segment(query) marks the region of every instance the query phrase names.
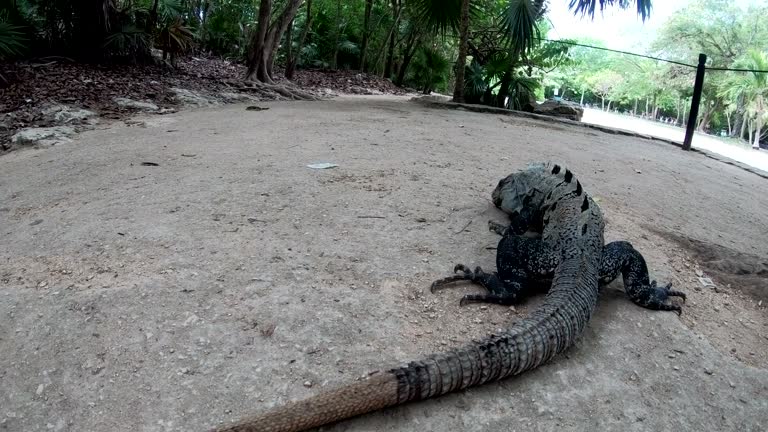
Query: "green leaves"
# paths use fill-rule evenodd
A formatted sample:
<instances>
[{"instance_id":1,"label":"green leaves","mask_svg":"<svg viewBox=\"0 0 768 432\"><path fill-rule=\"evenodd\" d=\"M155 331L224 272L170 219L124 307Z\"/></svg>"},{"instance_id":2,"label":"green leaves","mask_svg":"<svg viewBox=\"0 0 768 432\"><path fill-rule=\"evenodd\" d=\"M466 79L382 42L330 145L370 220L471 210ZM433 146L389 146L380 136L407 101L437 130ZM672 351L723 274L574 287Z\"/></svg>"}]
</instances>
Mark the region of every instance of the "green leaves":
<instances>
[{"instance_id":1,"label":"green leaves","mask_svg":"<svg viewBox=\"0 0 768 432\"><path fill-rule=\"evenodd\" d=\"M569 8L573 10L575 14L580 14L584 16L588 15L593 18L596 10L602 11L608 6L613 6L615 5L623 9L627 9L633 1L627 0L570 0ZM650 15L652 7L651 0L635 0L638 15L645 21Z\"/></svg>"},{"instance_id":2,"label":"green leaves","mask_svg":"<svg viewBox=\"0 0 768 432\"><path fill-rule=\"evenodd\" d=\"M420 48L412 68L413 75L413 79L422 89L426 93L436 88L447 81L447 76L451 66L451 62L436 49L428 46Z\"/></svg>"},{"instance_id":3,"label":"green leaves","mask_svg":"<svg viewBox=\"0 0 768 432\"><path fill-rule=\"evenodd\" d=\"M123 24L120 28L106 37L103 43L104 50L118 57L135 57L147 52L149 53L151 36L142 29L132 24Z\"/></svg>"},{"instance_id":4,"label":"green leaves","mask_svg":"<svg viewBox=\"0 0 768 432\"><path fill-rule=\"evenodd\" d=\"M537 22L546 12L546 2L543 0L509 0L502 14L501 21L501 28L505 35L510 47L514 53L518 54L529 52L541 35Z\"/></svg>"},{"instance_id":5,"label":"green leaves","mask_svg":"<svg viewBox=\"0 0 768 432\"><path fill-rule=\"evenodd\" d=\"M13 25L4 21L0 21L0 60L21 55L25 48L28 41L24 34L21 31L21 27Z\"/></svg>"},{"instance_id":6,"label":"green leaves","mask_svg":"<svg viewBox=\"0 0 768 432\"><path fill-rule=\"evenodd\" d=\"M410 3L416 20L431 30L434 30L444 34L449 29L457 31L461 17L461 0L412 0Z\"/></svg>"}]
</instances>

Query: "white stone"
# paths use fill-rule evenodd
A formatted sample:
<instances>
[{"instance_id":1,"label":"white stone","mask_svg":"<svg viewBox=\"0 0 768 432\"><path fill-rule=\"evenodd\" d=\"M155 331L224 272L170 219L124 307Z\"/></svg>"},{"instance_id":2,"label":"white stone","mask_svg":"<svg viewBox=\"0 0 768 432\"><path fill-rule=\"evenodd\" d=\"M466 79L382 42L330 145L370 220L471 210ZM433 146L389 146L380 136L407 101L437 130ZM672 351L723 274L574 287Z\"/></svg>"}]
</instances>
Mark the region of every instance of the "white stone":
<instances>
[{"instance_id":1,"label":"white stone","mask_svg":"<svg viewBox=\"0 0 768 432\"><path fill-rule=\"evenodd\" d=\"M33 144L54 145L62 143L71 142L70 136L76 132L72 126L56 126L54 127L30 128L22 129L10 138L12 143L21 145L26 144Z\"/></svg>"},{"instance_id":2,"label":"white stone","mask_svg":"<svg viewBox=\"0 0 768 432\"><path fill-rule=\"evenodd\" d=\"M117 97L112 100L119 106L125 108L129 108L150 112L159 110L159 107L153 103L149 102L145 102L133 100L128 98L123 98Z\"/></svg>"}]
</instances>

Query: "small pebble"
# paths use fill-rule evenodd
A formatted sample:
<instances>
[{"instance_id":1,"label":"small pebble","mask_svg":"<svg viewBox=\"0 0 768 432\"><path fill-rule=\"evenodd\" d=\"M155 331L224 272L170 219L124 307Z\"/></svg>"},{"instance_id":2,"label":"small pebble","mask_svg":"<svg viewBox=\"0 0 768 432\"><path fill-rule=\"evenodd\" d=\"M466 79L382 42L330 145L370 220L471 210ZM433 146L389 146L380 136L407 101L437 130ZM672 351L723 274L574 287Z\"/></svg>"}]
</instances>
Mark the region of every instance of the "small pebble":
<instances>
[{"instance_id":1,"label":"small pebble","mask_svg":"<svg viewBox=\"0 0 768 432\"><path fill-rule=\"evenodd\" d=\"M314 385L313 384L311 381L308 380L303 383L303 384L305 387L310 388Z\"/></svg>"}]
</instances>

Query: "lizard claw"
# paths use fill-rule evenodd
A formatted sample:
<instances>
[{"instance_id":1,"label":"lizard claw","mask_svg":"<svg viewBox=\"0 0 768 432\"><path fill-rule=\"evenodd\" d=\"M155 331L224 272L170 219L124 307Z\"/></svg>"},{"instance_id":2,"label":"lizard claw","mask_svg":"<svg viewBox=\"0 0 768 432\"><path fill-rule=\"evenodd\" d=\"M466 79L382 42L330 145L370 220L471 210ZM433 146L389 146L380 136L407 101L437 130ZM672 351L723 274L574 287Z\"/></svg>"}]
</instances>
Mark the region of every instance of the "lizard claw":
<instances>
[{"instance_id":1,"label":"lizard claw","mask_svg":"<svg viewBox=\"0 0 768 432\"><path fill-rule=\"evenodd\" d=\"M687 297L684 292L671 289L672 285L672 282L667 283L664 287L658 287L655 280L651 282L651 286L661 289L665 291L668 297L679 297L685 302Z\"/></svg>"},{"instance_id":2,"label":"lizard claw","mask_svg":"<svg viewBox=\"0 0 768 432\"><path fill-rule=\"evenodd\" d=\"M466 266L462 264L457 264L454 268L454 272L459 274L437 280L432 283L430 287L430 292L433 293L438 289L443 287L443 286L453 282L465 280L473 280L474 275L470 269Z\"/></svg>"}]
</instances>

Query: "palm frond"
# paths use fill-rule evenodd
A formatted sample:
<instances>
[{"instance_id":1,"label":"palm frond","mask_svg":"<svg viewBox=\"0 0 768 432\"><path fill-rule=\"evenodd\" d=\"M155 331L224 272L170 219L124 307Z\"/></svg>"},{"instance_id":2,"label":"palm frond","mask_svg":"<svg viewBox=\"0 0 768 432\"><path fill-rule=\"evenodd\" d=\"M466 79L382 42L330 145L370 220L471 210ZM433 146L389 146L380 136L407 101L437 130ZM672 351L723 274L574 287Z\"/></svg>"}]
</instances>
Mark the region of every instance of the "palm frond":
<instances>
[{"instance_id":1,"label":"palm frond","mask_svg":"<svg viewBox=\"0 0 768 432\"><path fill-rule=\"evenodd\" d=\"M599 5L599 11L603 11L606 7L616 5L622 9L626 9L631 5L631 0L570 0L569 8L573 10L575 14L579 14L593 18L595 13ZM652 9L652 0L633 0L636 4L637 12L644 22L649 17Z\"/></svg>"},{"instance_id":2,"label":"palm frond","mask_svg":"<svg viewBox=\"0 0 768 432\"><path fill-rule=\"evenodd\" d=\"M485 92L488 86L485 76L486 72L482 66L477 61L473 60L465 70L465 92L467 97L479 97Z\"/></svg>"},{"instance_id":3,"label":"palm frond","mask_svg":"<svg viewBox=\"0 0 768 432\"><path fill-rule=\"evenodd\" d=\"M26 47L27 39L21 31L21 27L13 25L4 21L0 21L0 59L4 59L15 56L20 56Z\"/></svg>"},{"instance_id":4,"label":"palm frond","mask_svg":"<svg viewBox=\"0 0 768 432\"><path fill-rule=\"evenodd\" d=\"M461 6L462 0L413 0L411 4L413 8L415 18L423 25L430 29L435 30L441 33L446 33L448 29L454 30L458 28L461 16Z\"/></svg>"},{"instance_id":5,"label":"palm frond","mask_svg":"<svg viewBox=\"0 0 768 432\"><path fill-rule=\"evenodd\" d=\"M436 31L444 35L449 30L457 32L461 18L461 12L462 0L410 0L409 5L412 9L412 13L417 25L422 27L430 31ZM472 0L470 3L470 17L476 17L481 13L482 7L479 1Z\"/></svg>"},{"instance_id":6,"label":"palm frond","mask_svg":"<svg viewBox=\"0 0 768 432\"><path fill-rule=\"evenodd\" d=\"M352 55L356 55L360 53L360 49L358 45L350 40L344 40L339 43L338 47L339 51L348 54Z\"/></svg>"},{"instance_id":7,"label":"palm frond","mask_svg":"<svg viewBox=\"0 0 768 432\"><path fill-rule=\"evenodd\" d=\"M146 33L143 29L131 24L125 24L118 30L108 35L103 42L103 47L105 51L116 56L133 56L140 53L149 52L150 46L150 35Z\"/></svg>"},{"instance_id":8,"label":"palm frond","mask_svg":"<svg viewBox=\"0 0 768 432\"><path fill-rule=\"evenodd\" d=\"M183 2L180 0L158 0L158 17L161 22L166 22L175 20L186 12Z\"/></svg>"},{"instance_id":9,"label":"palm frond","mask_svg":"<svg viewBox=\"0 0 768 432\"><path fill-rule=\"evenodd\" d=\"M537 21L546 13L546 0L509 0L505 6L504 10L501 17L501 26L510 44L512 51L516 53L523 53L532 50L537 40L541 38L541 33L537 25Z\"/></svg>"}]
</instances>

